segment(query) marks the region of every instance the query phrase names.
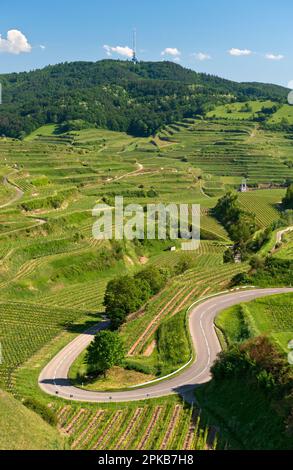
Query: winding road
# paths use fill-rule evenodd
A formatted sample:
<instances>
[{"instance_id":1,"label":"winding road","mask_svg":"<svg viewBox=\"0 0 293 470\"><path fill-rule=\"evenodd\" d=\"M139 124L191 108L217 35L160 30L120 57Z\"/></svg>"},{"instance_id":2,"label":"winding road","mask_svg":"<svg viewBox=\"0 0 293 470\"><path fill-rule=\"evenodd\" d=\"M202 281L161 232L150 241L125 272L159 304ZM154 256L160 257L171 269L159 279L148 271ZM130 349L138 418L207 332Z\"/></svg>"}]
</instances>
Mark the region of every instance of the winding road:
<instances>
[{"instance_id":1,"label":"winding road","mask_svg":"<svg viewBox=\"0 0 293 470\"><path fill-rule=\"evenodd\" d=\"M98 331L108 327L107 322L101 323L75 338L72 342L59 352L43 370L39 377L39 387L48 394L57 395L68 400L84 402L94 402L101 403L134 401L165 396L177 393L187 400L191 393L197 385L208 382L211 378L210 369L221 349L214 325L215 317L223 310L241 302L245 302L266 296L284 293L293 293L293 288L271 288L269 289L257 289L242 291L234 291L211 298L198 305L190 311L189 322L190 332L194 348L196 352L196 357L191 364L176 375L148 386L129 389L124 391L110 392L97 392L80 389L73 386L68 379L69 369L75 360L90 343Z\"/></svg>"}]
</instances>

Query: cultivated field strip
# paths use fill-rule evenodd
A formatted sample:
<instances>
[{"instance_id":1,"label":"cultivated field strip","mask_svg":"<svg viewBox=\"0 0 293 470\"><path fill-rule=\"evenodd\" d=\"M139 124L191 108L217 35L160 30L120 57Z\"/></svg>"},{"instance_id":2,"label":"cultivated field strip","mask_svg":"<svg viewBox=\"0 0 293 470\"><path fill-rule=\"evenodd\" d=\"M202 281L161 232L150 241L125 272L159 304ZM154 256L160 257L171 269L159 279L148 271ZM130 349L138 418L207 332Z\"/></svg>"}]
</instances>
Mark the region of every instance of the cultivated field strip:
<instances>
[{"instance_id":1,"label":"cultivated field strip","mask_svg":"<svg viewBox=\"0 0 293 470\"><path fill-rule=\"evenodd\" d=\"M79 314L74 310L57 308L52 308L33 304L17 302L3 303L0 302L0 315L1 319L0 328L0 334L3 351L3 362L0 366L0 382L7 385L13 371L27 360L43 346L57 335L63 329L78 318Z\"/></svg>"},{"instance_id":2,"label":"cultivated field strip","mask_svg":"<svg viewBox=\"0 0 293 470\"><path fill-rule=\"evenodd\" d=\"M149 449L156 450L168 450L184 448L190 450L199 450L207 447L203 437L208 435L208 429L201 427L200 420L197 412L173 399L167 400L163 403L156 405L150 403L135 407L127 406L110 409L103 409L95 407L65 405L53 406L56 412L60 429L70 437L71 446L72 450L108 450L112 449L121 450L145 450Z\"/></svg>"},{"instance_id":3,"label":"cultivated field strip","mask_svg":"<svg viewBox=\"0 0 293 470\"><path fill-rule=\"evenodd\" d=\"M245 193L240 195L239 200L244 209L248 211L253 211L256 216L256 220L260 227L266 227L273 223L274 221L278 219L279 215L280 204L283 196L283 190L267 190L265 191L256 191Z\"/></svg>"},{"instance_id":4,"label":"cultivated field strip","mask_svg":"<svg viewBox=\"0 0 293 470\"><path fill-rule=\"evenodd\" d=\"M190 305L193 301L210 294L223 290L228 284L233 276L238 273L247 270L246 266L232 265L223 265L217 269L217 273L213 274L208 270L201 272L194 270L189 271L172 284L171 288L162 293L164 305L161 309L160 297L152 304L151 302L147 310L144 315L129 323L124 326L122 331L127 345L131 344L128 353L129 356L140 354L161 323L163 319L167 318L174 315ZM138 338L131 343L131 337Z\"/></svg>"}]
</instances>

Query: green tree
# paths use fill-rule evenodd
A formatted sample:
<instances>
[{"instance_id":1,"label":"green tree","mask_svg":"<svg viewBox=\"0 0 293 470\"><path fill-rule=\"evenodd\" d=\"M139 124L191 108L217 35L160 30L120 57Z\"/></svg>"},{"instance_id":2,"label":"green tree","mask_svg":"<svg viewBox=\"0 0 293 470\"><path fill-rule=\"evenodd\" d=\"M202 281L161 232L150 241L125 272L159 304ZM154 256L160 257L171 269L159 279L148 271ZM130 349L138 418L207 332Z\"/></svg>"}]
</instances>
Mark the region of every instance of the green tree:
<instances>
[{"instance_id":1,"label":"green tree","mask_svg":"<svg viewBox=\"0 0 293 470\"><path fill-rule=\"evenodd\" d=\"M240 206L237 195L230 192L220 198L214 210L216 216L225 227L233 241L239 244L247 243L255 232L257 228L255 220L255 215L245 211Z\"/></svg>"},{"instance_id":2,"label":"green tree","mask_svg":"<svg viewBox=\"0 0 293 470\"><path fill-rule=\"evenodd\" d=\"M185 254L186 255L182 255L178 262L175 266L175 274L178 275L182 274L192 268L193 264L192 258L189 256Z\"/></svg>"},{"instance_id":3,"label":"green tree","mask_svg":"<svg viewBox=\"0 0 293 470\"><path fill-rule=\"evenodd\" d=\"M103 373L105 377L107 372L113 366L121 365L125 356L125 353L122 341L118 334L108 330L104 330L106 331L101 331L96 335L94 340L88 348L86 356L86 360L88 365L88 370L92 373L94 372Z\"/></svg>"},{"instance_id":4,"label":"green tree","mask_svg":"<svg viewBox=\"0 0 293 470\"><path fill-rule=\"evenodd\" d=\"M289 184L291 185L287 188L287 191L285 196L283 199L283 205L288 209L293 209L293 184Z\"/></svg>"},{"instance_id":5,"label":"green tree","mask_svg":"<svg viewBox=\"0 0 293 470\"><path fill-rule=\"evenodd\" d=\"M112 328L115 329L119 327L125 320L128 314L135 311L142 306L142 305L151 295L150 287L146 281L140 280L139 282L131 276L124 276L110 281L107 286L104 301L107 316L110 318L112 324Z\"/></svg>"},{"instance_id":6,"label":"green tree","mask_svg":"<svg viewBox=\"0 0 293 470\"><path fill-rule=\"evenodd\" d=\"M135 277L137 280L147 282L149 286L151 294L151 295L155 295L156 294L165 286L169 273L166 269L160 268L155 267L157 266L150 266L138 273Z\"/></svg>"}]
</instances>

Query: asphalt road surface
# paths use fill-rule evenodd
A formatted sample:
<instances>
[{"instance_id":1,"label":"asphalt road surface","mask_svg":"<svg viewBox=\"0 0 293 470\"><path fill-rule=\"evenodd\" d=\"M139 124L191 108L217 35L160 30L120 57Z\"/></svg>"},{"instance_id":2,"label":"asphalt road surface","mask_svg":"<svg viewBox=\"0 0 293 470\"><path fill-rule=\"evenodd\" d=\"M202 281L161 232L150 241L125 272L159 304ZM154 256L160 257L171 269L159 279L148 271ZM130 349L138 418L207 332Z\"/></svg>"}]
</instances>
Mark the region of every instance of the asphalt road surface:
<instances>
[{"instance_id":1,"label":"asphalt road surface","mask_svg":"<svg viewBox=\"0 0 293 470\"><path fill-rule=\"evenodd\" d=\"M91 342L98 331L108 327L108 323L102 323L82 334L77 337L53 358L49 364L42 371L39 378L39 385L43 391L51 395L57 395L68 400L87 402L121 402L134 401L165 396L172 394L179 394L188 400L193 393L194 388L198 385L208 382L211 378L210 369L218 354L221 350L220 344L214 328L214 319L221 311L236 304L271 295L292 292L293 288L271 288L269 289L259 289L235 291L208 299L191 310L189 320L189 326L192 340L196 353L196 357L190 365L175 376L145 387L113 392L97 392L84 390L72 386L68 378L69 369L74 361Z\"/></svg>"}]
</instances>

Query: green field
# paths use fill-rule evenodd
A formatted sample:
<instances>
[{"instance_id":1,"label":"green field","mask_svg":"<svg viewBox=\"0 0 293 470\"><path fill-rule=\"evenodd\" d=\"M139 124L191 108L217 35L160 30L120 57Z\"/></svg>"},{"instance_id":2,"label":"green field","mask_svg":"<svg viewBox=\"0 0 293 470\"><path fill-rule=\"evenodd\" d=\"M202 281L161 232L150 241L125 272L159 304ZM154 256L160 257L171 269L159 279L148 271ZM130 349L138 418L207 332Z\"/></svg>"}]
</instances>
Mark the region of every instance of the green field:
<instances>
[{"instance_id":1,"label":"green field","mask_svg":"<svg viewBox=\"0 0 293 470\"><path fill-rule=\"evenodd\" d=\"M263 107L270 108L275 104L271 101L249 101L245 103L238 103L228 104L216 107L213 111L210 111L207 115L208 118L224 119L233 120L248 120L252 119L256 112L260 112Z\"/></svg>"},{"instance_id":2,"label":"green field","mask_svg":"<svg viewBox=\"0 0 293 470\"><path fill-rule=\"evenodd\" d=\"M288 352L288 343L293 337L293 312L292 308L293 302L293 298L292 294L281 295L258 299L245 305L235 306L221 313L216 320L216 325L223 333L227 344L231 344L235 342L241 341L246 337L263 334L268 335L286 355Z\"/></svg>"},{"instance_id":3,"label":"green field","mask_svg":"<svg viewBox=\"0 0 293 470\"><path fill-rule=\"evenodd\" d=\"M231 121L252 121L257 115L257 113L261 113L262 108L271 109L276 103L269 101L249 101L244 103L238 102L219 106L207 113L207 118L212 119L223 119ZM278 124L285 122L291 126L293 122L293 108L288 104L283 104L277 107L279 108L268 118L268 124Z\"/></svg>"}]
</instances>

